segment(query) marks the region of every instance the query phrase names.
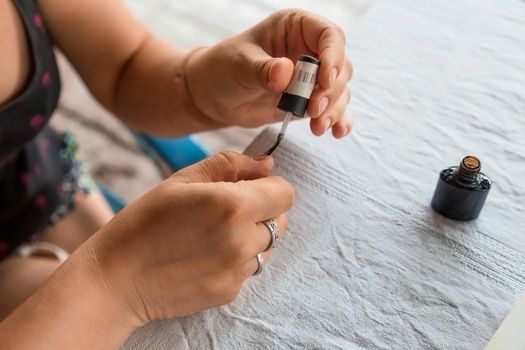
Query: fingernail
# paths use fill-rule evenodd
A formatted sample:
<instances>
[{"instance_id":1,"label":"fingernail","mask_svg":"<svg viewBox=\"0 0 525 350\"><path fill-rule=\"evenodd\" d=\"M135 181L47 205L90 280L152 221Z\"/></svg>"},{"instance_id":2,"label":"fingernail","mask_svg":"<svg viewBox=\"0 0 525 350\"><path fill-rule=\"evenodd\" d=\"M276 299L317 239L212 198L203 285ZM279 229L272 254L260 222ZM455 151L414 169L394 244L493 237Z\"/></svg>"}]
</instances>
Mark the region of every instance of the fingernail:
<instances>
[{"instance_id":1,"label":"fingernail","mask_svg":"<svg viewBox=\"0 0 525 350\"><path fill-rule=\"evenodd\" d=\"M336 79L337 75L337 67L336 69L335 67L331 69L329 76L329 82L330 86L332 86Z\"/></svg>"},{"instance_id":2,"label":"fingernail","mask_svg":"<svg viewBox=\"0 0 525 350\"><path fill-rule=\"evenodd\" d=\"M324 126L325 124L325 133L330 127L332 122L330 118L327 118L325 121Z\"/></svg>"},{"instance_id":3,"label":"fingernail","mask_svg":"<svg viewBox=\"0 0 525 350\"><path fill-rule=\"evenodd\" d=\"M256 155L252 158L257 161L261 161L267 158L269 156L266 154L258 154L260 155Z\"/></svg>"},{"instance_id":4,"label":"fingernail","mask_svg":"<svg viewBox=\"0 0 525 350\"><path fill-rule=\"evenodd\" d=\"M326 109L329 103L329 100L327 96L323 96L321 100L319 106L319 116L323 114Z\"/></svg>"}]
</instances>

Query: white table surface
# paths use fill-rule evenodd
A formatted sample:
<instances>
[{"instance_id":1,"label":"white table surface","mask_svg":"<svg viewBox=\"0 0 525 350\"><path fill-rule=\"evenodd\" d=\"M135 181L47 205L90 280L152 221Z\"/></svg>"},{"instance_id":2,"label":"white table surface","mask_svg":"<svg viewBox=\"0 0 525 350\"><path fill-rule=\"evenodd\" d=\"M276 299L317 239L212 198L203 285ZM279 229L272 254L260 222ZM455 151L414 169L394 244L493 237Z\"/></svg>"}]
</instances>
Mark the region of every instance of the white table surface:
<instances>
[{"instance_id":1,"label":"white table surface","mask_svg":"<svg viewBox=\"0 0 525 350\"><path fill-rule=\"evenodd\" d=\"M271 263L260 277L249 280L239 297L233 304L180 319L153 323L137 331L124 345L124 349L243 349L247 348L398 349L482 349L516 300L525 289L525 0L395 1L379 0L353 35L348 38L348 53L355 63L352 110L357 121L353 135L342 141L311 136L306 122L294 123L276 154L275 174L283 176L297 188L298 200L290 215L289 235L275 250ZM440 169L457 164L466 154L475 154L481 159L484 172L493 179L494 185L479 219L465 224L446 219L431 211L429 204ZM277 126L264 131L253 143L247 153L258 153L273 141Z\"/></svg>"}]
</instances>

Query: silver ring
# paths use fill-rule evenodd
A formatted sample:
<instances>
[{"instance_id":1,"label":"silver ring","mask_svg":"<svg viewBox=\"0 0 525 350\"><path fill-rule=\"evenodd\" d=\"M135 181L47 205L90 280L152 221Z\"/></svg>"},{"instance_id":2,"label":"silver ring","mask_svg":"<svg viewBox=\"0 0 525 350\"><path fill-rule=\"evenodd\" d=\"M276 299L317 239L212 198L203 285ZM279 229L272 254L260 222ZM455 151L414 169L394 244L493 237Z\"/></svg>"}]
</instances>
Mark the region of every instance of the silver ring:
<instances>
[{"instance_id":1,"label":"silver ring","mask_svg":"<svg viewBox=\"0 0 525 350\"><path fill-rule=\"evenodd\" d=\"M261 222L268 228L271 238L271 240L268 246L264 251L265 252L274 247L275 246L275 242L279 239L280 232L279 227L275 219L269 219Z\"/></svg>"},{"instance_id":2,"label":"silver ring","mask_svg":"<svg viewBox=\"0 0 525 350\"><path fill-rule=\"evenodd\" d=\"M61 248L52 243L44 241L37 241L39 242L27 243L20 245L16 251L16 252L20 257L27 258L39 253L45 253L53 255L61 263L65 262L69 257L70 254Z\"/></svg>"},{"instance_id":3,"label":"silver ring","mask_svg":"<svg viewBox=\"0 0 525 350\"><path fill-rule=\"evenodd\" d=\"M263 270L264 259L262 253L260 253L256 255L257 263L258 263L258 267L253 276L256 276L261 274Z\"/></svg>"}]
</instances>

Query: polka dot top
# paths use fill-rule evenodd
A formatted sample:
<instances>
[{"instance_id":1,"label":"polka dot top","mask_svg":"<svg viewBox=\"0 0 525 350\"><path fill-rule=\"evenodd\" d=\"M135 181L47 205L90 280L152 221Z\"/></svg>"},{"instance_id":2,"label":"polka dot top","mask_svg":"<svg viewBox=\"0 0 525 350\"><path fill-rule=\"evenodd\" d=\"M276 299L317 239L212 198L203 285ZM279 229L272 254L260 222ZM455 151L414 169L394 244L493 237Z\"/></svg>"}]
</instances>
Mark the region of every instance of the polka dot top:
<instances>
[{"instance_id":1,"label":"polka dot top","mask_svg":"<svg viewBox=\"0 0 525 350\"><path fill-rule=\"evenodd\" d=\"M26 28L26 34L29 40L33 68L32 75L23 92L5 105L0 106L0 165L3 164L27 142L34 138L44 127L57 105L60 89L60 80L51 42L41 16L34 2L25 0L14 0Z\"/></svg>"},{"instance_id":2,"label":"polka dot top","mask_svg":"<svg viewBox=\"0 0 525 350\"><path fill-rule=\"evenodd\" d=\"M38 8L34 0L13 0L23 22L28 40L32 64L31 75L23 91L16 97L0 107L0 259L37 231L48 217L60 199L55 188L61 183L64 172L53 153L58 153L61 146L59 136L46 125L56 107L60 92L60 81L52 44L50 37Z\"/></svg>"}]
</instances>

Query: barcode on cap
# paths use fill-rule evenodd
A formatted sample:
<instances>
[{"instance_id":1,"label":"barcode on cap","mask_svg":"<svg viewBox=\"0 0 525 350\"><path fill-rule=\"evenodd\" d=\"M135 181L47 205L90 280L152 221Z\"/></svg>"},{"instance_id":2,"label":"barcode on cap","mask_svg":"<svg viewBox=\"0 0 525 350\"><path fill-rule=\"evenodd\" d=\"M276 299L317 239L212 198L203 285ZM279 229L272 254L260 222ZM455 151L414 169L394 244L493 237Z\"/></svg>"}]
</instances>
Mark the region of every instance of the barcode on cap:
<instances>
[{"instance_id":1,"label":"barcode on cap","mask_svg":"<svg viewBox=\"0 0 525 350\"><path fill-rule=\"evenodd\" d=\"M315 86L316 81L316 77L318 65L307 62L300 61L296 63L294 71L294 75L289 85L286 90L287 93L309 99Z\"/></svg>"},{"instance_id":2,"label":"barcode on cap","mask_svg":"<svg viewBox=\"0 0 525 350\"><path fill-rule=\"evenodd\" d=\"M297 75L297 81L302 83L314 85L315 83L315 75L309 72L302 70L300 70Z\"/></svg>"}]
</instances>

